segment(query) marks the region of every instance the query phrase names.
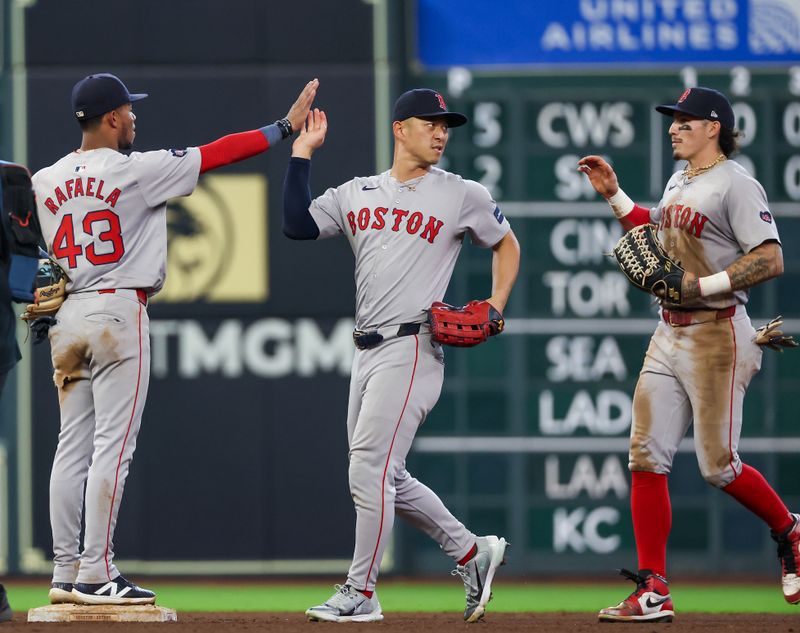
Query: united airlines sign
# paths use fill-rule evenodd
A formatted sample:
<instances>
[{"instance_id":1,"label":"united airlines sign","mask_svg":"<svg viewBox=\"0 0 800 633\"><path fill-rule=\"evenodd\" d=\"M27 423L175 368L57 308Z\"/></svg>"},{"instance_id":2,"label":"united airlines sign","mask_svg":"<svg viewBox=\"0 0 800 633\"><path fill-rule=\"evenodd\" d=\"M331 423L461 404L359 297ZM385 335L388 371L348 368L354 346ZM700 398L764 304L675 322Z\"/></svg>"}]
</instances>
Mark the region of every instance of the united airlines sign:
<instances>
[{"instance_id":1,"label":"united airlines sign","mask_svg":"<svg viewBox=\"0 0 800 633\"><path fill-rule=\"evenodd\" d=\"M421 64L429 67L474 66L563 65L670 64L767 63L800 61L800 0L564 0L557 2L542 0L516 0L499 3L488 0L461 0L458 4L458 20L446 19L453 7L451 0L418 0L418 54Z\"/></svg>"}]
</instances>

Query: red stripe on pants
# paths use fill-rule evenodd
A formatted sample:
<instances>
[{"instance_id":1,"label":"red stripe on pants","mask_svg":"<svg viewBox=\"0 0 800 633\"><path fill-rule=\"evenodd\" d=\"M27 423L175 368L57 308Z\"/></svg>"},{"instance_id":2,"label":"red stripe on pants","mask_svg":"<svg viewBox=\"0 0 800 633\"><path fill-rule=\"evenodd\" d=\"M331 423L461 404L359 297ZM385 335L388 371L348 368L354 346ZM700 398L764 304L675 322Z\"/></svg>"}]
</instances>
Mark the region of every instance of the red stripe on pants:
<instances>
[{"instance_id":1,"label":"red stripe on pants","mask_svg":"<svg viewBox=\"0 0 800 633\"><path fill-rule=\"evenodd\" d=\"M733 472L733 477L736 478L737 474L733 465L734 459L732 447L733 412L735 393L735 378L737 357L735 327L734 329L733 319L729 319L733 340L733 358L731 384L731 388L729 408L729 464Z\"/></svg>"},{"instance_id":2,"label":"red stripe on pants","mask_svg":"<svg viewBox=\"0 0 800 633\"><path fill-rule=\"evenodd\" d=\"M368 570L365 581L365 589L373 568L379 547L382 533L384 514L385 482L392 451L396 436L408 402L413 385L418 358L419 344L418 336L415 334L415 357L410 382L405 400L400 415L396 424L386 461L381 482L381 517L378 538Z\"/></svg>"},{"instance_id":3,"label":"red stripe on pants","mask_svg":"<svg viewBox=\"0 0 800 633\"><path fill-rule=\"evenodd\" d=\"M108 555L110 546L110 534L113 515L113 510L118 484L121 463L127 441L135 414L137 404L140 385L142 360L142 336L141 325L142 307L140 303L138 315L138 346L139 348L137 378L134 399L130 417L118 460L115 476L115 481L111 500L107 530L107 539L105 553L105 564L109 581L111 580Z\"/></svg>"}]
</instances>

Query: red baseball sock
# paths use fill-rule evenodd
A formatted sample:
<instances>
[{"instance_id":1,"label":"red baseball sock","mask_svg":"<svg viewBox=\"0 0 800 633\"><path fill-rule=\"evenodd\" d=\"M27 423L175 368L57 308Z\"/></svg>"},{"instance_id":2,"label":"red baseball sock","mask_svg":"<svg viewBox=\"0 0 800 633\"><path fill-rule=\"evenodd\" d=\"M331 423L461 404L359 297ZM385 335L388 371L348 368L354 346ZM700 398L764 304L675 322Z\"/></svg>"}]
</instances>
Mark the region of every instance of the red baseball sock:
<instances>
[{"instance_id":1,"label":"red baseball sock","mask_svg":"<svg viewBox=\"0 0 800 633\"><path fill-rule=\"evenodd\" d=\"M648 472L632 472L631 506L634 534L636 541L639 569L648 569L661 576L666 576L666 547L671 525L671 506L668 488L667 475Z\"/></svg>"},{"instance_id":2,"label":"red baseball sock","mask_svg":"<svg viewBox=\"0 0 800 633\"><path fill-rule=\"evenodd\" d=\"M366 590L357 590L368 598L370 598L372 597L374 592L364 589Z\"/></svg>"},{"instance_id":3,"label":"red baseball sock","mask_svg":"<svg viewBox=\"0 0 800 633\"><path fill-rule=\"evenodd\" d=\"M477 551L477 542L462 559L457 562L458 566L464 566L476 555Z\"/></svg>"},{"instance_id":4,"label":"red baseball sock","mask_svg":"<svg viewBox=\"0 0 800 633\"><path fill-rule=\"evenodd\" d=\"M765 521L774 532L782 532L793 523L792 517L784 503L774 490L764 478L759 471L745 464L742 464L742 472L735 480L723 488L723 490L752 512Z\"/></svg>"}]
</instances>

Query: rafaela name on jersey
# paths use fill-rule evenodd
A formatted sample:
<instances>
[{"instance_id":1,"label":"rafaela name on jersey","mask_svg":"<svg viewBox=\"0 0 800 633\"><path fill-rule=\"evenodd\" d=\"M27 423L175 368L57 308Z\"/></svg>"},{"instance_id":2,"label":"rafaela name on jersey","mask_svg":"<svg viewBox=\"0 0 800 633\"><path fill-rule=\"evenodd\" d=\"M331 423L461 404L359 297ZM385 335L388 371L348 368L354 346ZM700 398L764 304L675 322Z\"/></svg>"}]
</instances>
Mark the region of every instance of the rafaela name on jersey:
<instances>
[{"instance_id":1,"label":"rafaela name on jersey","mask_svg":"<svg viewBox=\"0 0 800 633\"><path fill-rule=\"evenodd\" d=\"M56 187L52 196L45 200L44 204L53 214L57 213L60 206L64 203L73 198L80 197L93 197L105 201L110 207L114 207L121 193L120 188L115 188L106 196L103 191L105 184L104 179L97 179L93 177L76 178L65 181L63 187Z\"/></svg>"},{"instance_id":2,"label":"rafaela name on jersey","mask_svg":"<svg viewBox=\"0 0 800 633\"><path fill-rule=\"evenodd\" d=\"M392 231L399 232L404 223L404 229L410 236L420 233L420 237L433 244L444 222L432 216L425 220L423 213L416 211L411 213L407 210L395 208L391 211L391 217L386 217L389 212L387 207L378 207L373 211L365 206L357 214L351 210L346 215L353 237L357 230L365 231L369 228L380 231L390 225Z\"/></svg>"}]
</instances>

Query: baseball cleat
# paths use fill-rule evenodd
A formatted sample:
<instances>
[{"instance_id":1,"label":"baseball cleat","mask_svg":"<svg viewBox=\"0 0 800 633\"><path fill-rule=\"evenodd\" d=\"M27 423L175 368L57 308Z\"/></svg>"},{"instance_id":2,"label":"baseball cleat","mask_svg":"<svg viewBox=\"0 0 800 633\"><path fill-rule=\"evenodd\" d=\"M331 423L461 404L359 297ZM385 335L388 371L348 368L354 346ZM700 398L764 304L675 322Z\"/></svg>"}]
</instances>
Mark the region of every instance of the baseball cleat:
<instances>
[{"instance_id":1,"label":"baseball cleat","mask_svg":"<svg viewBox=\"0 0 800 633\"><path fill-rule=\"evenodd\" d=\"M602 609L599 613L598 618L600 622L672 622L674 615L674 609L666 579L648 570L640 570L638 574L625 569L619 569L620 574L636 583L636 589L624 600L615 606Z\"/></svg>"},{"instance_id":2,"label":"baseball cleat","mask_svg":"<svg viewBox=\"0 0 800 633\"><path fill-rule=\"evenodd\" d=\"M778 543L777 552L782 568L782 588L785 601L791 604L796 604L800 603L800 562L800 515L793 514L794 523L781 534L771 533L772 538Z\"/></svg>"},{"instance_id":3,"label":"baseball cleat","mask_svg":"<svg viewBox=\"0 0 800 633\"><path fill-rule=\"evenodd\" d=\"M335 585L336 592L324 604L312 607L305 611L309 621L349 622L374 622L383 620L382 610L376 592L369 598L348 584L344 585Z\"/></svg>"},{"instance_id":4,"label":"baseball cleat","mask_svg":"<svg viewBox=\"0 0 800 633\"><path fill-rule=\"evenodd\" d=\"M72 592L73 588L73 583L52 582L50 591L48 595L50 604L56 604L75 603L76 601L75 597Z\"/></svg>"},{"instance_id":5,"label":"baseball cleat","mask_svg":"<svg viewBox=\"0 0 800 633\"><path fill-rule=\"evenodd\" d=\"M139 587L130 582L120 575L113 580L105 583L90 584L86 583L75 583L72 590L74 601L79 604L104 605L131 605L154 604L156 596L153 592Z\"/></svg>"},{"instance_id":6,"label":"baseball cleat","mask_svg":"<svg viewBox=\"0 0 800 633\"><path fill-rule=\"evenodd\" d=\"M492 597L491 586L497 568L505 562L505 552L508 545L504 539L491 535L476 538L477 551L474 557L463 566L459 565L450 574L460 576L464 584L466 595L466 605L464 613L464 620L469 623L477 622L484 616L486 606Z\"/></svg>"},{"instance_id":7,"label":"baseball cleat","mask_svg":"<svg viewBox=\"0 0 800 633\"><path fill-rule=\"evenodd\" d=\"M6 591L3 585L0 585L0 622L5 622L11 620L13 616L13 612L8 601Z\"/></svg>"}]
</instances>

